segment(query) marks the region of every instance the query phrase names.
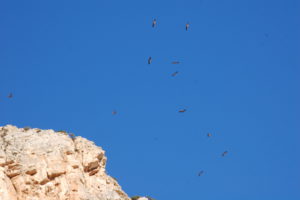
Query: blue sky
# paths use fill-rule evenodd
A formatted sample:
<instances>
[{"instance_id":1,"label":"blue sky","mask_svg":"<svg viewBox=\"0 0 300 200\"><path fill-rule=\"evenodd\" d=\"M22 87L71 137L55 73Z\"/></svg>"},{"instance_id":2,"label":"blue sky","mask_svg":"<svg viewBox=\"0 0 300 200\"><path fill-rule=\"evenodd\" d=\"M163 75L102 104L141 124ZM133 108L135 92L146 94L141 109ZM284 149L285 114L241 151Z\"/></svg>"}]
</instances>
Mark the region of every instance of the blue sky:
<instances>
[{"instance_id":1,"label":"blue sky","mask_svg":"<svg viewBox=\"0 0 300 200\"><path fill-rule=\"evenodd\" d=\"M0 125L11 124L21 127L27 126L47 129L66 130L90 139L105 149L108 157L107 173L117 178L123 189L130 195L149 195L156 199L254 200L300 200L300 158L300 128L299 123L300 103L300 56L300 1L256 0L248 1L232 0L114 1L13 1L3 0L0 4L0 113ZM151 25L153 17L157 19L157 27L153 29ZM185 31L185 25L188 21L191 25L189 31ZM225 149L230 153L225 157L220 156ZM154 60L149 66L147 60L150 55ZM177 113L182 108L187 108L187 113ZM200 170L204 170L203 177L196 176ZM170 77L174 71L180 71L176 77ZM11 100L6 97L11 92L15 95ZM180 61L180 65L171 65L174 60ZM205 137L208 132L213 133L211 138ZM110 114L115 108L117 115Z\"/></svg>"}]
</instances>

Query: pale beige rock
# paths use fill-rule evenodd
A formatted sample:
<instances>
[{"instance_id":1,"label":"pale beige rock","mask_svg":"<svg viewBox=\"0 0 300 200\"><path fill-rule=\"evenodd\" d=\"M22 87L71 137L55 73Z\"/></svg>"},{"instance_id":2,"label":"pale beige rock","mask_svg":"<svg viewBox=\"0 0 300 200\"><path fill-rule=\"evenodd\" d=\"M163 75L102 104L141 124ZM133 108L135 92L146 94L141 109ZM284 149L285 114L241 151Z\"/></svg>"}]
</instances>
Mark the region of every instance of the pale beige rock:
<instances>
[{"instance_id":1,"label":"pale beige rock","mask_svg":"<svg viewBox=\"0 0 300 200\"><path fill-rule=\"evenodd\" d=\"M146 197L141 197L139 198L137 199L139 200L150 200Z\"/></svg>"},{"instance_id":2,"label":"pale beige rock","mask_svg":"<svg viewBox=\"0 0 300 200\"><path fill-rule=\"evenodd\" d=\"M8 125L0 128L0 200L129 200L130 198L123 191L115 179L107 175L105 171L106 158L103 150L92 142L81 137L77 137L73 139L64 133L51 130L28 129L18 128L14 126Z\"/></svg>"}]
</instances>

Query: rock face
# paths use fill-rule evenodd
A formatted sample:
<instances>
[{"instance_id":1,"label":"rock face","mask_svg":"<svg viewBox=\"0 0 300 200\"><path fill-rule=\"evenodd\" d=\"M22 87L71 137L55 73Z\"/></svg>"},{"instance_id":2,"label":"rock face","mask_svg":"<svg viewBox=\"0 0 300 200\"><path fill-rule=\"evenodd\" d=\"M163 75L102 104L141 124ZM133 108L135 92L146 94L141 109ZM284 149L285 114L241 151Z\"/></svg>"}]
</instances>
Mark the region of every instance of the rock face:
<instances>
[{"instance_id":1,"label":"rock face","mask_svg":"<svg viewBox=\"0 0 300 200\"><path fill-rule=\"evenodd\" d=\"M93 142L87 140L81 137L72 138L63 132L56 132L52 130L43 130L37 129L19 128L9 125L0 128L0 200L128 200L130 199L122 190L115 179L109 176L105 172L106 158L103 150L99 147L95 146Z\"/></svg>"}]
</instances>

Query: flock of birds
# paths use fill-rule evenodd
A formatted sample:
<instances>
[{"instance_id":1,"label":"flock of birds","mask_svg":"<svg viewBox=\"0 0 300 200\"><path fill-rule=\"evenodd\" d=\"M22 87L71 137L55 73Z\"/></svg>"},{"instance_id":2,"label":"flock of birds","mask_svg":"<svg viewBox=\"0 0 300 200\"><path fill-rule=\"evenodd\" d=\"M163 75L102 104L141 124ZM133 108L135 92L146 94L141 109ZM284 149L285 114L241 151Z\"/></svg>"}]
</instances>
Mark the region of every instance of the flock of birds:
<instances>
[{"instance_id":1,"label":"flock of birds","mask_svg":"<svg viewBox=\"0 0 300 200\"><path fill-rule=\"evenodd\" d=\"M157 24L157 20L155 19L153 19L152 23L152 27L155 28ZM190 24L188 23L186 23L185 28L186 31L188 31L190 27ZM184 113L188 110L186 109L181 109L177 112L182 113ZM224 151L221 155L223 157L225 157L228 153L228 151ZM202 176L204 174L204 170L201 170L198 174L198 176ZM151 64L152 63L152 59L151 55L148 59L148 64ZM173 77L174 77L180 72L176 71L170 75L172 76ZM7 97L8 98L13 98L13 93L9 93ZM180 62L178 61L174 61L170 63L174 64L180 64ZM112 111L112 115L116 115L118 111L114 110ZM207 135L208 138L212 137L212 135L213 134L209 133ZM75 136L73 135L72 135L73 137Z\"/></svg>"},{"instance_id":2,"label":"flock of birds","mask_svg":"<svg viewBox=\"0 0 300 200\"><path fill-rule=\"evenodd\" d=\"M155 28L157 24L157 20L155 19L153 19L152 24L152 28ZM185 26L185 30L188 31L190 27L190 23L186 23ZM225 157L228 153L227 149L226 151L225 151L220 155L223 157ZM181 109L177 112L181 113L185 113L187 110L188 109ZM151 64L153 59L152 59L151 55L148 59L148 63L149 65ZM204 170L201 170L198 174L198 176L202 176L204 174ZM176 71L170 75L172 76L173 77L174 77L180 72ZM180 62L178 61L172 61L171 64L180 64ZM113 115L116 115L118 111L114 110L112 112ZM213 134L209 133L207 135L208 138L212 137L212 135Z\"/></svg>"},{"instance_id":3,"label":"flock of birds","mask_svg":"<svg viewBox=\"0 0 300 200\"><path fill-rule=\"evenodd\" d=\"M157 20L155 18L152 22L152 27L155 28L157 24ZM185 28L185 29L187 32L190 26L190 24L188 23L186 23ZM151 64L152 63L152 59L151 55L148 59L148 64ZM176 71L170 76L174 77L180 72ZM178 61L174 61L170 63L174 64L180 64L180 62Z\"/></svg>"}]
</instances>

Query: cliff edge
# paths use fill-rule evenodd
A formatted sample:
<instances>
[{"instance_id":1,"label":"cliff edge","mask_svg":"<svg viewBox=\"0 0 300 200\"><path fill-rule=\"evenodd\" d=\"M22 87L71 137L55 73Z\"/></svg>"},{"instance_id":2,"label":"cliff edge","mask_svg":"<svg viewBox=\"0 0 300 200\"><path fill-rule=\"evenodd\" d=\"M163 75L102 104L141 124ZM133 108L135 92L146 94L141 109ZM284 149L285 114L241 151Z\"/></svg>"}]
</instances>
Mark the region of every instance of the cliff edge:
<instances>
[{"instance_id":1,"label":"cliff edge","mask_svg":"<svg viewBox=\"0 0 300 200\"><path fill-rule=\"evenodd\" d=\"M45 130L26 128L18 128L14 126L8 125L0 128L0 200L131 200L124 191L123 191L115 179L106 174L105 169L107 159L103 150L92 142L82 137L75 137L69 136L65 131L56 132L52 130Z\"/></svg>"}]
</instances>

